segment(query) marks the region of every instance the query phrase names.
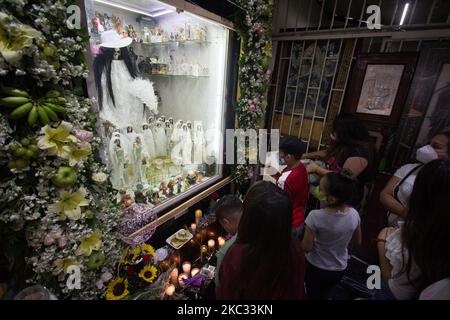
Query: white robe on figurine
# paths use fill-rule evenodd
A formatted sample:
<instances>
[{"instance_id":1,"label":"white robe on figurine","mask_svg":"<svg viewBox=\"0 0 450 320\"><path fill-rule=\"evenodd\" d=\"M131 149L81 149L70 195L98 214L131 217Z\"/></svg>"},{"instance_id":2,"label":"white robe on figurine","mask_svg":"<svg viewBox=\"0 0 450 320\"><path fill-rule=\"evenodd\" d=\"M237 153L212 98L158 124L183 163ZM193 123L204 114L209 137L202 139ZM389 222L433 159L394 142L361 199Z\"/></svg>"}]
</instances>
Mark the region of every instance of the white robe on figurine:
<instances>
[{"instance_id":1,"label":"white robe on figurine","mask_svg":"<svg viewBox=\"0 0 450 320\"><path fill-rule=\"evenodd\" d=\"M142 123L142 119L146 119L148 115L152 113L157 114L158 101L154 91L152 82L144 79L138 78L133 79L129 73L127 68L123 60L112 60L111 65L111 83L115 101L114 105L108 91L106 83L106 70L103 72L101 81L103 90L103 99L102 108L100 112L100 118L104 121L108 121L117 127L123 127L129 124L136 128Z\"/></svg>"},{"instance_id":2,"label":"white robe on figurine","mask_svg":"<svg viewBox=\"0 0 450 320\"><path fill-rule=\"evenodd\" d=\"M162 123L161 122L157 122L157 123L153 130L153 134L155 142L155 152L157 157L167 156L167 144L165 130Z\"/></svg>"}]
</instances>

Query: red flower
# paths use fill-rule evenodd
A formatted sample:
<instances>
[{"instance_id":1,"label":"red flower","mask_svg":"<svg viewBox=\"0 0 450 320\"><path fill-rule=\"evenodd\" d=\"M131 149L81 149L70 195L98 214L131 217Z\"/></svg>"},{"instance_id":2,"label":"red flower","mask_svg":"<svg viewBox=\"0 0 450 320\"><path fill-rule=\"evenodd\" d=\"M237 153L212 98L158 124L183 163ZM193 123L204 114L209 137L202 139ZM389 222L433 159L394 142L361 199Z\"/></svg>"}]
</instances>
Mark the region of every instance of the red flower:
<instances>
[{"instance_id":1,"label":"red flower","mask_svg":"<svg viewBox=\"0 0 450 320\"><path fill-rule=\"evenodd\" d=\"M215 192L210 195L210 199L215 201L219 199L219 196L217 192Z\"/></svg>"},{"instance_id":2,"label":"red flower","mask_svg":"<svg viewBox=\"0 0 450 320\"><path fill-rule=\"evenodd\" d=\"M152 256L151 254L148 254L143 257L143 262L146 263L147 263L151 260Z\"/></svg>"},{"instance_id":3,"label":"red flower","mask_svg":"<svg viewBox=\"0 0 450 320\"><path fill-rule=\"evenodd\" d=\"M134 267L128 267L127 266L126 271L128 275L128 276L132 276L135 272L135 271Z\"/></svg>"}]
</instances>

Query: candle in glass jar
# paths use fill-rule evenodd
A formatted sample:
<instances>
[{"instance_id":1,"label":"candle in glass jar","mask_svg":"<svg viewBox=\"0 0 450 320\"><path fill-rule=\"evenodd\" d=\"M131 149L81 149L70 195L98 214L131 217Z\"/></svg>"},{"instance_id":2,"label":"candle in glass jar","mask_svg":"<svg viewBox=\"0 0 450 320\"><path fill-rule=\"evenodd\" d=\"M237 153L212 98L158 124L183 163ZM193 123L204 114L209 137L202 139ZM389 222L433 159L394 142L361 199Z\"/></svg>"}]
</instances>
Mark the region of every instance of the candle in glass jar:
<instances>
[{"instance_id":1,"label":"candle in glass jar","mask_svg":"<svg viewBox=\"0 0 450 320\"><path fill-rule=\"evenodd\" d=\"M182 267L183 271L185 274L189 274L191 270L191 263L188 261L184 262L183 261Z\"/></svg>"},{"instance_id":2,"label":"candle in glass jar","mask_svg":"<svg viewBox=\"0 0 450 320\"><path fill-rule=\"evenodd\" d=\"M207 247L204 245L202 245L200 249L201 253L206 253L207 251Z\"/></svg>"},{"instance_id":3,"label":"candle in glass jar","mask_svg":"<svg viewBox=\"0 0 450 320\"><path fill-rule=\"evenodd\" d=\"M194 223L191 224L191 229L193 233L195 233L197 225Z\"/></svg>"},{"instance_id":4,"label":"candle in glass jar","mask_svg":"<svg viewBox=\"0 0 450 320\"><path fill-rule=\"evenodd\" d=\"M197 274L198 274L200 270L198 269L200 268L193 268L191 271L191 277L193 277Z\"/></svg>"},{"instance_id":5,"label":"candle in glass jar","mask_svg":"<svg viewBox=\"0 0 450 320\"><path fill-rule=\"evenodd\" d=\"M225 244L225 239L222 237L218 237L218 243L219 247L223 247Z\"/></svg>"},{"instance_id":6,"label":"candle in glass jar","mask_svg":"<svg viewBox=\"0 0 450 320\"><path fill-rule=\"evenodd\" d=\"M177 283L178 275L179 275L178 268L174 268L171 273L170 275L170 279L172 284L176 284Z\"/></svg>"},{"instance_id":7,"label":"candle in glass jar","mask_svg":"<svg viewBox=\"0 0 450 320\"><path fill-rule=\"evenodd\" d=\"M172 296L174 294L175 290L175 286L172 284L171 284L167 286L165 290L165 294L168 296Z\"/></svg>"},{"instance_id":8,"label":"candle in glass jar","mask_svg":"<svg viewBox=\"0 0 450 320\"><path fill-rule=\"evenodd\" d=\"M184 280L188 279L189 278L187 274L183 273L181 274L180 274L178 278L178 282L180 286L184 286L185 282L184 284Z\"/></svg>"},{"instance_id":9,"label":"candle in glass jar","mask_svg":"<svg viewBox=\"0 0 450 320\"><path fill-rule=\"evenodd\" d=\"M210 248L214 248L215 244L215 241L213 239L209 239L211 240L208 240L208 247Z\"/></svg>"}]
</instances>

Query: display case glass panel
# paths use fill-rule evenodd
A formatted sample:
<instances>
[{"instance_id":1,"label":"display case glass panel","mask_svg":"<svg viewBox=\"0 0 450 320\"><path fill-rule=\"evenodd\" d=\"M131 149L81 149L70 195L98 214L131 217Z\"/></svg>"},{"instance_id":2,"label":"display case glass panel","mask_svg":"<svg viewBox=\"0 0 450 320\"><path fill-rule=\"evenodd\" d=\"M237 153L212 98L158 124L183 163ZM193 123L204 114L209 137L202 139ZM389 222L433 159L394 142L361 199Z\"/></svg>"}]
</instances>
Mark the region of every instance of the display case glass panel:
<instances>
[{"instance_id":1,"label":"display case glass panel","mask_svg":"<svg viewBox=\"0 0 450 320\"><path fill-rule=\"evenodd\" d=\"M157 210L162 210L186 196L202 189L222 178L223 142L226 83L228 53L229 31L225 26L186 12L179 13L175 8L158 1L102 1L85 1L94 77L88 86L91 96L97 97L99 108L99 131L103 146L102 156L111 171L110 178L113 186L118 192L118 198L126 203L152 203Z\"/></svg>"}]
</instances>

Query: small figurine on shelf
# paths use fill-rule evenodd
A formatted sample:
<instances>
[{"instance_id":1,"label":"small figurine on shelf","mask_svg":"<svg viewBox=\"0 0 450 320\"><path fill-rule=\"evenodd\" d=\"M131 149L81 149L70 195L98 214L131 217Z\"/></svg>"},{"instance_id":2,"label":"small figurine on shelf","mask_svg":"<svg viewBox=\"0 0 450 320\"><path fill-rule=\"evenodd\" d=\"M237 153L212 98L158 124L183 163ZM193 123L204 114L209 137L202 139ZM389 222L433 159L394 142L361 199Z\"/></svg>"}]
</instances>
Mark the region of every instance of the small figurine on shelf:
<instances>
[{"instance_id":1,"label":"small figurine on shelf","mask_svg":"<svg viewBox=\"0 0 450 320\"><path fill-rule=\"evenodd\" d=\"M159 188L159 189L162 193L163 195L167 196L168 194L168 189L166 183L163 181L161 181Z\"/></svg>"},{"instance_id":2,"label":"small figurine on shelf","mask_svg":"<svg viewBox=\"0 0 450 320\"><path fill-rule=\"evenodd\" d=\"M147 203L147 200L142 190L144 189L144 186L142 184L138 184L136 187L136 189L138 190L134 191L134 202L139 203Z\"/></svg>"},{"instance_id":3,"label":"small figurine on shelf","mask_svg":"<svg viewBox=\"0 0 450 320\"><path fill-rule=\"evenodd\" d=\"M159 204L160 203L159 194L159 190L158 188L154 188L152 191L152 198L151 203L155 205Z\"/></svg>"},{"instance_id":4,"label":"small figurine on shelf","mask_svg":"<svg viewBox=\"0 0 450 320\"><path fill-rule=\"evenodd\" d=\"M131 196L124 191L123 190L123 194L121 202L124 207L128 207L132 205L132 200ZM122 194L122 191L121 192Z\"/></svg>"},{"instance_id":5,"label":"small figurine on shelf","mask_svg":"<svg viewBox=\"0 0 450 320\"><path fill-rule=\"evenodd\" d=\"M196 183L199 183L203 181L203 175L199 172L201 171L197 170L195 171Z\"/></svg>"},{"instance_id":6,"label":"small figurine on shelf","mask_svg":"<svg viewBox=\"0 0 450 320\"><path fill-rule=\"evenodd\" d=\"M188 185L194 185L196 182L197 178L195 173L193 172L195 171L190 170L191 171L188 171L187 176L186 178L188 183L190 184Z\"/></svg>"},{"instance_id":7,"label":"small figurine on shelf","mask_svg":"<svg viewBox=\"0 0 450 320\"><path fill-rule=\"evenodd\" d=\"M174 181L172 180L170 180L167 185L168 190L168 194L169 196L173 196L174 194Z\"/></svg>"}]
</instances>

